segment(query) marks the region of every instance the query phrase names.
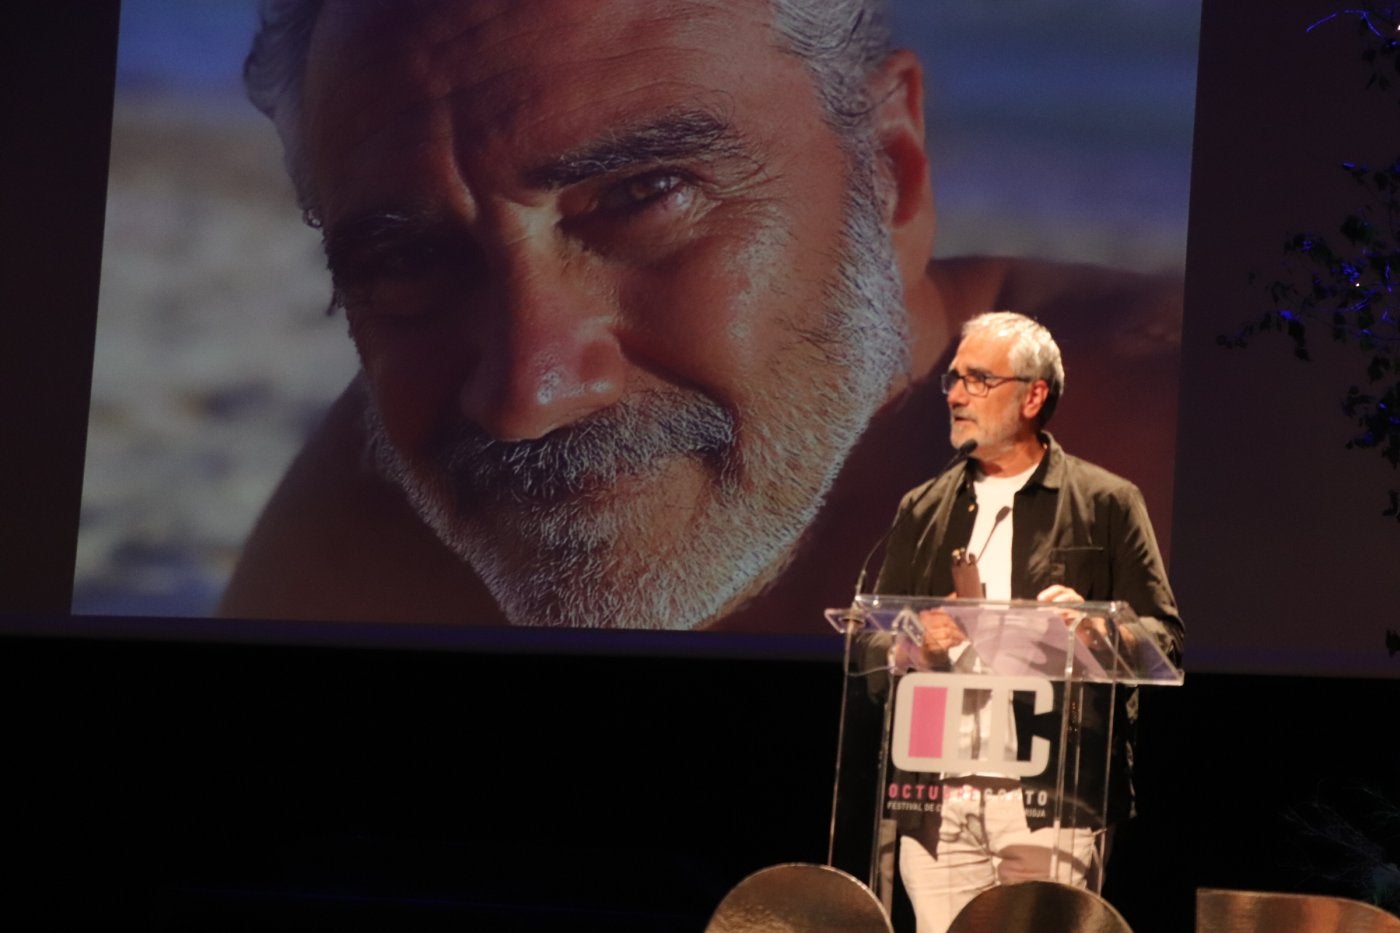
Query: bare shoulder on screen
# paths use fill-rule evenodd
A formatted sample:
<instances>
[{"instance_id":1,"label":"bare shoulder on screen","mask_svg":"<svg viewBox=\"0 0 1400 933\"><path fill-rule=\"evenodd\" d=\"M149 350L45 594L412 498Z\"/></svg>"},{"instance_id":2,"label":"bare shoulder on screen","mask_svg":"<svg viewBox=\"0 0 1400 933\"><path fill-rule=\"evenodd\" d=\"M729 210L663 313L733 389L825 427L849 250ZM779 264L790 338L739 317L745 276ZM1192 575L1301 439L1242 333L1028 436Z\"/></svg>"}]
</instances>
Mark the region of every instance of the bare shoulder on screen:
<instances>
[{"instance_id":1,"label":"bare shoulder on screen","mask_svg":"<svg viewBox=\"0 0 1400 933\"><path fill-rule=\"evenodd\" d=\"M935 260L929 266L930 277L939 285L956 323L984 310L1017 310L1035 317L1052 330L1061 346L1093 340L1132 361L1179 353L1184 286L1180 272L1143 273L1097 265L1055 262L1041 259L978 256Z\"/></svg>"},{"instance_id":2,"label":"bare shoulder on screen","mask_svg":"<svg viewBox=\"0 0 1400 933\"><path fill-rule=\"evenodd\" d=\"M369 459L363 422L366 400L358 382L352 382L335 402L283 478L245 544L243 553L220 605L219 614L226 617L320 620L411 621L495 624L501 621L492 599L468 567L443 546L418 517L398 489L378 476Z\"/></svg>"}]
</instances>

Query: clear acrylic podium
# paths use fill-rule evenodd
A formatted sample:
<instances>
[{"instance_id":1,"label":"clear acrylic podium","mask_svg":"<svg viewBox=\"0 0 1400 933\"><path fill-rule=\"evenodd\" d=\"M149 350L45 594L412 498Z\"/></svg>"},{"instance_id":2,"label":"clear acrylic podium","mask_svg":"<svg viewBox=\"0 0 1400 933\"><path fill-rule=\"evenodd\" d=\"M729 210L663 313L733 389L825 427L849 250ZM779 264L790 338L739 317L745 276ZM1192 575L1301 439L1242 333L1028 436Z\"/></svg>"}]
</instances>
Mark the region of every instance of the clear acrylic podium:
<instances>
[{"instance_id":1,"label":"clear acrylic podium","mask_svg":"<svg viewBox=\"0 0 1400 933\"><path fill-rule=\"evenodd\" d=\"M1156 620L1141 620L1122 602L1057 603L860 595L849 608L827 610L827 618L845 640L845 674L828 863L866 880L888 912L893 898L896 839L900 834L938 832L945 807L962 807L986 794L1024 807L1029 842L1048 879L1086 885L1097 894L1101 888L1106 826L1114 816L1109 777L1122 763L1123 743L1113 741L1115 727L1123 728L1125 700L1136 685L1181 685L1184 675L1169 659ZM950 622L964 640L945 652L922 649L925 624L948 632Z\"/></svg>"}]
</instances>

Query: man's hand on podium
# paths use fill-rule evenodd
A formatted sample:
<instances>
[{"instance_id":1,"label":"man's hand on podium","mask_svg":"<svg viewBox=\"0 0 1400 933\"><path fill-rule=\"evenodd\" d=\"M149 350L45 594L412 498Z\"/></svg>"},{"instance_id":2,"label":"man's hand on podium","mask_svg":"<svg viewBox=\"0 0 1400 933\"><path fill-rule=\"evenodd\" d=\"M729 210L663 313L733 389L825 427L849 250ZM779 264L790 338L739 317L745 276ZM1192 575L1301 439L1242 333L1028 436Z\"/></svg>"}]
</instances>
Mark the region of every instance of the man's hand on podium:
<instances>
[{"instance_id":1,"label":"man's hand on podium","mask_svg":"<svg viewBox=\"0 0 1400 933\"><path fill-rule=\"evenodd\" d=\"M924 664L931 670L948 670L951 666L949 655L951 649L967 640L965 631L950 615L940 609L926 609L919 612L919 621L923 631L922 653Z\"/></svg>"},{"instance_id":2,"label":"man's hand on podium","mask_svg":"<svg viewBox=\"0 0 1400 933\"><path fill-rule=\"evenodd\" d=\"M1126 629L1112 625L1107 619L1095 616L1087 617L1078 612L1066 611L1061 614L1066 624L1073 628L1081 642L1102 660L1111 655L1116 647L1132 652L1136 646L1135 636ZM1036 598L1040 601L1084 603L1083 597L1073 588L1060 584L1055 584L1041 591Z\"/></svg>"},{"instance_id":3,"label":"man's hand on podium","mask_svg":"<svg viewBox=\"0 0 1400 933\"><path fill-rule=\"evenodd\" d=\"M1058 602L1085 602L1083 598L1077 591L1070 587L1062 584L1054 584L1041 591L1036 597L1037 601Z\"/></svg>"}]
</instances>

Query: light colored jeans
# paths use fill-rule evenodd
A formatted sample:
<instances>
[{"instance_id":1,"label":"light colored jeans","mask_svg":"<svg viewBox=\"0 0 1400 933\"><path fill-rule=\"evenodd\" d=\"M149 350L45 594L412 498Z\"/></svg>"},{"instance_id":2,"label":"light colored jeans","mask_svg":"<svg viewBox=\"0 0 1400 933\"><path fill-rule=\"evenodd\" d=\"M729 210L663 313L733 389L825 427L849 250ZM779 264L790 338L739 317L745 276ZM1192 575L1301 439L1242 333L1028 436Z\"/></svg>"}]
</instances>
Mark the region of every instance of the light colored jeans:
<instances>
[{"instance_id":1,"label":"light colored jeans","mask_svg":"<svg viewBox=\"0 0 1400 933\"><path fill-rule=\"evenodd\" d=\"M1087 887L1096 871L1096 832L1086 828L1060 829L1058 836L1059 859L1052 878L1052 856L1056 851L1057 836L1053 826L1032 831L1028 825L1020 786L996 790L951 782L944 786L941 819L937 841L913 835L902 835L899 842L899 871L914 910L918 933L944 933L958 913L974 896L996 885L1028 880L1053 880L1081 887Z\"/></svg>"}]
</instances>

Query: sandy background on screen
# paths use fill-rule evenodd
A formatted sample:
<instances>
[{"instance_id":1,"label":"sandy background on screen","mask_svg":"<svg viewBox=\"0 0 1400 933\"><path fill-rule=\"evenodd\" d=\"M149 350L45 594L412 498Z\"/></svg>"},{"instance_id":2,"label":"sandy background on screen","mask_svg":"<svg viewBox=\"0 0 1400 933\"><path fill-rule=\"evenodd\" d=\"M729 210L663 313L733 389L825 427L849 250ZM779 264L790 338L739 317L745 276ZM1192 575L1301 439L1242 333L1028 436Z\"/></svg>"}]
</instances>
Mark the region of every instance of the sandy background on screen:
<instances>
[{"instance_id":1,"label":"sandy background on screen","mask_svg":"<svg viewBox=\"0 0 1400 933\"><path fill-rule=\"evenodd\" d=\"M211 610L243 540L280 475L330 400L353 374L356 363L342 317L325 314L330 289L317 234L302 225L271 125L240 99L213 106L208 97L124 94L115 108L95 364L74 609L91 612L146 613Z\"/></svg>"}]
</instances>

